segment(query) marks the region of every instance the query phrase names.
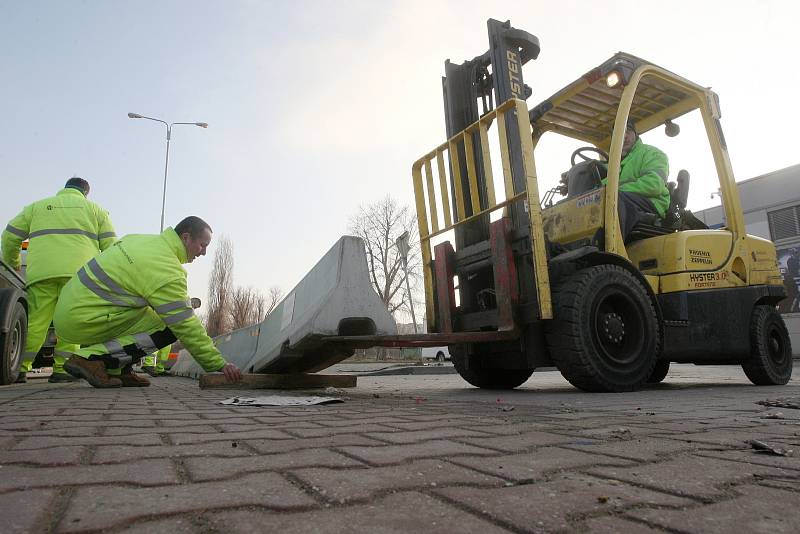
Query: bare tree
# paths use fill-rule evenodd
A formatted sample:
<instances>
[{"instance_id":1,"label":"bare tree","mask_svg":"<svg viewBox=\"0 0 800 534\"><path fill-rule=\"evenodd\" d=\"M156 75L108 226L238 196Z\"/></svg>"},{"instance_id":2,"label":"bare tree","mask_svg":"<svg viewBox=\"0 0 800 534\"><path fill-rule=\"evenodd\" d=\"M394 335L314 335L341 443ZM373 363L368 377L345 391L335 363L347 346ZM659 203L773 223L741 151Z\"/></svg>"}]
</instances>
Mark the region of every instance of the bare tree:
<instances>
[{"instance_id":1,"label":"bare tree","mask_svg":"<svg viewBox=\"0 0 800 534\"><path fill-rule=\"evenodd\" d=\"M270 315L275 308L280 302L283 296L283 292L281 288L277 286L273 286L269 288L268 293L266 297L265 306L265 310L263 314L264 317Z\"/></svg>"},{"instance_id":2,"label":"bare tree","mask_svg":"<svg viewBox=\"0 0 800 534\"><path fill-rule=\"evenodd\" d=\"M209 281L208 298L208 305L203 316L207 332L212 337L227 333L233 330L259 323L270 313L280 301L283 291L277 286L271 287L267 295L252 287L235 287L233 283L233 272L234 264L232 243L226 236L222 236L215 252L214 263Z\"/></svg>"},{"instance_id":3,"label":"bare tree","mask_svg":"<svg viewBox=\"0 0 800 534\"><path fill-rule=\"evenodd\" d=\"M250 287L237 287L233 292L229 309L230 317L230 326L232 330L259 323L264 319L267 301L266 297L257 289Z\"/></svg>"},{"instance_id":4,"label":"bare tree","mask_svg":"<svg viewBox=\"0 0 800 534\"><path fill-rule=\"evenodd\" d=\"M230 331L230 309L233 291L233 268L234 264L232 244L226 236L221 236L216 247L214 262L209 281L208 298L208 306L206 310L206 329L209 335L213 337Z\"/></svg>"},{"instance_id":5,"label":"bare tree","mask_svg":"<svg viewBox=\"0 0 800 534\"><path fill-rule=\"evenodd\" d=\"M407 298L404 287L404 276L401 257L395 243L396 238L408 230L410 237L410 251L408 255L408 263L409 279L415 282L418 275L420 263L419 258L419 242L417 236L416 220L412 211L406 206L399 206L393 197L387 196L380 201L361 207L359 213L350 220L349 231L363 239L365 244L369 273L374 288L391 314L407 307Z\"/></svg>"}]
</instances>

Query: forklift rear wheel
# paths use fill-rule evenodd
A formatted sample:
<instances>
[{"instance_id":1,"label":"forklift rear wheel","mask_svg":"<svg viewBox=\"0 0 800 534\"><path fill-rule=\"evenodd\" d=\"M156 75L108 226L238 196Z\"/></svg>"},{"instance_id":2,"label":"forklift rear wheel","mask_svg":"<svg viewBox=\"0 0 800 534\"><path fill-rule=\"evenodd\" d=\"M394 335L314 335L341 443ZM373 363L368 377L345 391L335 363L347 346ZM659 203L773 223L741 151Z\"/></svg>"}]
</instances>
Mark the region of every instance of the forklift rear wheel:
<instances>
[{"instance_id":1,"label":"forklift rear wheel","mask_svg":"<svg viewBox=\"0 0 800 534\"><path fill-rule=\"evenodd\" d=\"M488 389L513 389L526 382L533 372L533 369L504 369L486 368L481 365L481 355L471 354L466 356L462 355L456 355L451 352L451 358L455 368L459 375L470 384L479 388Z\"/></svg>"},{"instance_id":2,"label":"forklift rear wheel","mask_svg":"<svg viewBox=\"0 0 800 534\"><path fill-rule=\"evenodd\" d=\"M787 328L782 318L773 305L756 305L753 310L750 323L750 337L751 349L750 358L742 363L743 370L752 383L756 385L785 385L791 377L793 364L791 344Z\"/></svg>"},{"instance_id":3,"label":"forklift rear wheel","mask_svg":"<svg viewBox=\"0 0 800 534\"><path fill-rule=\"evenodd\" d=\"M666 360L658 360L650 376L647 381L647 383L653 384L662 382L666 377L669 371L670 366L670 362Z\"/></svg>"},{"instance_id":4,"label":"forklift rear wheel","mask_svg":"<svg viewBox=\"0 0 800 534\"><path fill-rule=\"evenodd\" d=\"M630 391L640 388L653 373L660 347L659 323L650 297L641 283L631 272L619 266L605 264L582 269L566 281L554 294L554 319L548 321L546 335L552 357L561 374L572 384L582 390L593 392L617 392Z\"/></svg>"},{"instance_id":5,"label":"forklift rear wheel","mask_svg":"<svg viewBox=\"0 0 800 534\"><path fill-rule=\"evenodd\" d=\"M21 303L16 302L11 313L11 320L9 332L0 335L0 359L0 384L5 385L13 383L17 378L22 354L26 340L27 328L27 315L25 309Z\"/></svg>"}]
</instances>

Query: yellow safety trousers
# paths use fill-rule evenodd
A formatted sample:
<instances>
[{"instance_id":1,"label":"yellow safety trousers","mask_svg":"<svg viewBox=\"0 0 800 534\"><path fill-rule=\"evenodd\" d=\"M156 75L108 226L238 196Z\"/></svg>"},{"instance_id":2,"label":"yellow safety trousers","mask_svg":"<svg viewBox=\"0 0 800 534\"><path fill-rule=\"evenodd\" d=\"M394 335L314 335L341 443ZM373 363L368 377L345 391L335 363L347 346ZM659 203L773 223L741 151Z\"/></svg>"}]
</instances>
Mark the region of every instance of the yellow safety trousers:
<instances>
[{"instance_id":1,"label":"yellow safety trousers","mask_svg":"<svg viewBox=\"0 0 800 534\"><path fill-rule=\"evenodd\" d=\"M117 325L122 324L122 330L111 340L96 344L80 346L74 353L87 359L93 356L98 356L116 354L122 354L122 347L134 344L139 349L147 353L155 352L158 348L152 342L151 334L165 330L166 326L158 314L150 308L129 308L119 310L114 318ZM107 371L109 375L119 375L123 369L108 367Z\"/></svg>"},{"instance_id":2,"label":"yellow safety trousers","mask_svg":"<svg viewBox=\"0 0 800 534\"><path fill-rule=\"evenodd\" d=\"M142 361L142 366L154 367L158 373L164 372L165 368L164 364L168 359L171 349L171 345L163 348L158 351L147 356Z\"/></svg>"},{"instance_id":3,"label":"yellow safety trousers","mask_svg":"<svg viewBox=\"0 0 800 534\"><path fill-rule=\"evenodd\" d=\"M46 340L47 334L53 318L60 292L70 277L58 277L38 281L31 284L26 289L28 301L28 328L26 344L19 371L28 373L36 356ZM55 348L53 373L64 373L63 363L78 349L78 345L69 344L59 338Z\"/></svg>"}]
</instances>

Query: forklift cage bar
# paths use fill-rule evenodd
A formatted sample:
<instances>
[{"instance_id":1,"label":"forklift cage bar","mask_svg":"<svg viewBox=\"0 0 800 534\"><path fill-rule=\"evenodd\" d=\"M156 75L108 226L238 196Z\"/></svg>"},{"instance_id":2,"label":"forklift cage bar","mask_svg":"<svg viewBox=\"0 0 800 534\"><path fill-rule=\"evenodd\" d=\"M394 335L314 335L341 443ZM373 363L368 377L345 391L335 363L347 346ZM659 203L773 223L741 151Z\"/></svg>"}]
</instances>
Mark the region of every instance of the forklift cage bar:
<instances>
[{"instance_id":1,"label":"forklift cage bar","mask_svg":"<svg viewBox=\"0 0 800 534\"><path fill-rule=\"evenodd\" d=\"M415 162L412 171L423 265L426 303L426 317L429 332L435 331L435 318L431 243L432 238L521 200L525 201L530 220L530 235L540 319L552 319L552 305L539 195L533 153L533 145L527 104L521 99L510 99L505 102ZM515 192L513 186L507 128L517 128L521 140L526 191ZM490 156L488 128L496 120L502 166L505 199L497 203ZM465 155L468 178L471 215L467 215L461 172L458 162L459 146ZM486 185L486 206L481 206L476 168L481 164ZM433 160L437 164L439 192L438 196L434 184ZM477 131L480 147L474 147L473 137ZM443 226L439 225L439 212L443 215ZM452 203L449 197L449 190L455 195ZM479 152L482 156L477 163L475 156ZM448 178L454 189L448 189ZM445 158L449 158L449 166L445 166ZM451 204L455 210L451 214Z\"/></svg>"}]
</instances>

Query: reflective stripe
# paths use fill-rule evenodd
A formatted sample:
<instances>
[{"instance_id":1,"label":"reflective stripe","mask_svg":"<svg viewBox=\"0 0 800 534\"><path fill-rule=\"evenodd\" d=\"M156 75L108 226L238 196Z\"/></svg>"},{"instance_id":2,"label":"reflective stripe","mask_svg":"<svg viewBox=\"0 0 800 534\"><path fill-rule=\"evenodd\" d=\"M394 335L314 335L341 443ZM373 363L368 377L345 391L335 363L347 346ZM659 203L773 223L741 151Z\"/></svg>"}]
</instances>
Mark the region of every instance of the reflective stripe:
<instances>
[{"instance_id":1,"label":"reflective stripe","mask_svg":"<svg viewBox=\"0 0 800 534\"><path fill-rule=\"evenodd\" d=\"M100 233L99 235L99 239L104 239L113 237L117 237L116 236L115 232L106 232L104 233Z\"/></svg>"},{"instance_id":2,"label":"reflective stripe","mask_svg":"<svg viewBox=\"0 0 800 534\"><path fill-rule=\"evenodd\" d=\"M114 282L112 278L104 271L102 269L94 258L87 263L90 269L96 277L108 287L110 291L121 297L130 299L139 307L144 307L148 305L147 301L144 298L133 295L127 292Z\"/></svg>"},{"instance_id":3,"label":"reflective stripe","mask_svg":"<svg viewBox=\"0 0 800 534\"><path fill-rule=\"evenodd\" d=\"M9 224L6 228L6 231L19 237L23 239L27 239L29 237L27 233L25 231L18 229L14 227Z\"/></svg>"},{"instance_id":4,"label":"reflective stripe","mask_svg":"<svg viewBox=\"0 0 800 534\"><path fill-rule=\"evenodd\" d=\"M666 182L667 180L667 173L662 169L656 169L654 172L659 176Z\"/></svg>"},{"instance_id":5,"label":"reflective stripe","mask_svg":"<svg viewBox=\"0 0 800 534\"><path fill-rule=\"evenodd\" d=\"M124 307L135 307L135 306L113 295L102 288L90 278L83 267L78 271L77 275L80 281L91 291L104 300L116 305Z\"/></svg>"},{"instance_id":6,"label":"reflective stripe","mask_svg":"<svg viewBox=\"0 0 800 534\"><path fill-rule=\"evenodd\" d=\"M102 299L118 306L122 306L124 308L134 308L141 307L124 300L100 287L95 281L90 278L85 269L82 266L79 272L78 270L78 279L93 293Z\"/></svg>"},{"instance_id":7,"label":"reflective stripe","mask_svg":"<svg viewBox=\"0 0 800 534\"><path fill-rule=\"evenodd\" d=\"M73 353L66 351L55 350L54 353L56 356L60 356L67 357L73 356Z\"/></svg>"},{"instance_id":8,"label":"reflective stripe","mask_svg":"<svg viewBox=\"0 0 800 534\"><path fill-rule=\"evenodd\" d=\"M93 233L80 229L45 229L43 230L38 230L30 233L29 238L38 237L44 235L83 235L97 241L98 237L97 234Z\"/></svg>"},{"instance_id":9,"label":"reflective stripe","mask_svg":"<svg viewBox=\"0 0 800 534\"><path fill-rule=\"evenodd\" d=\"M161 317L166 325L171 325L180 322L189 318L194 315L194 311L191 309L189 309L174 315L169 316L165 317Z\"/></svg>"},{"instance_id":10,"label":"reflective stripe","mask_svg":"<svg viewBox=\"0 0 800 534\"><path fill-rule=\"evenodd\" d=\"M124 353L124 349L120 342L116 340L109 341L103 342L104 347L108 350L109 354Z\"/></svg>"},{"instance_id":11,"label":"reflective stripe","mask_svg":"<svg viewBox=\"0 0 800 534\"><path fill-rule=\"evenodd\" d=\"M35 358L38 353L36 352L23 352L21 356L21 360L24 361L31 361Z\"/></svg>"},{"instance_id":12,"label":"reflective stripe","mask_svg":"<svg viewBox=\"0 0 800 534\"><path fill-rule=\"evenodd\" d=\"M157 350L157 348L149 334L145 333L134 333L133 336L135 340L138 347L144 352L148 354Z\"/></svg>"},{"instance_id":13,"label":"reflective stripe","mask_svg":"<svg viewBox=\"0 0 800 534\"><path fill-rule=\"evenodd\" d=\"M171 311L181 308L187 308L191 309L191 301L176 301L168 303L153 307L156 312L160 314L164 314Z\"/></svg>"}]
</instances>

